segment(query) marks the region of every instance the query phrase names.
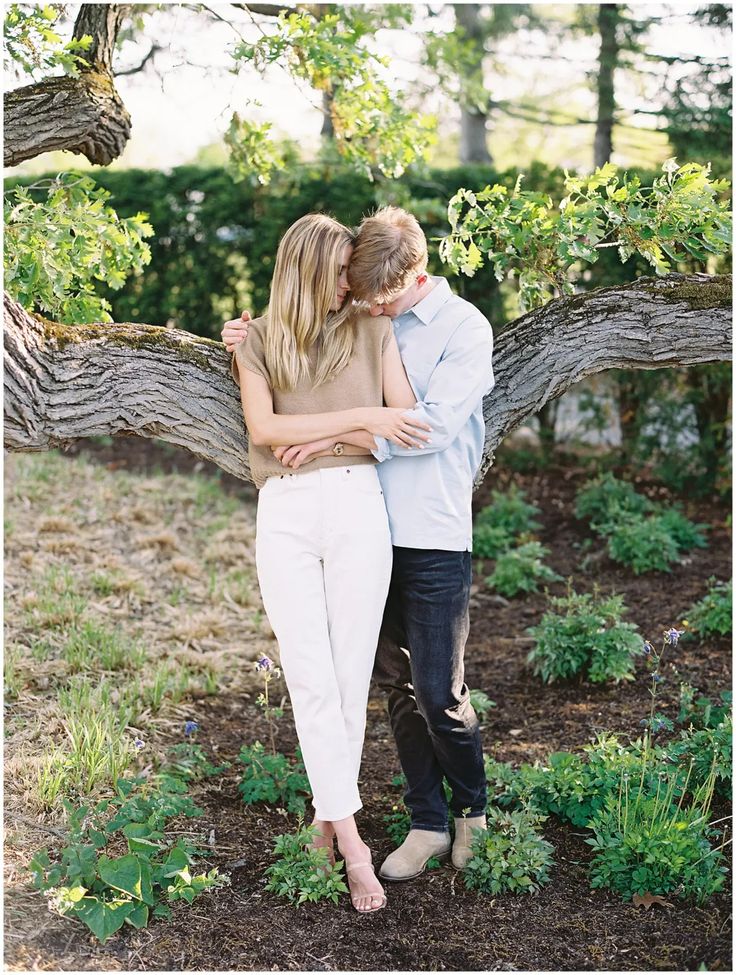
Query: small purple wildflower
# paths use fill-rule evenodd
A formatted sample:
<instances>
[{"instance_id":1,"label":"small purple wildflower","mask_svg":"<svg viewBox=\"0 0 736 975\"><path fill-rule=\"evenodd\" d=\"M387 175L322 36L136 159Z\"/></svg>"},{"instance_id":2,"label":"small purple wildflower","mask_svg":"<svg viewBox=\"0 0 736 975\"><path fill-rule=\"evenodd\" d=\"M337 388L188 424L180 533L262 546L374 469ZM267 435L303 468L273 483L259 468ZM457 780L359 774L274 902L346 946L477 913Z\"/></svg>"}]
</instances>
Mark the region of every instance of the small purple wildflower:
<instances>
[{"instance_id":1,"label":"small purple wildflower","mask_svg":"<svg viewBox=\"0 0 736 975\"><path fill-rule=\"evenodd\" d=\"M654 682L658 683L664 680L664 677L660 674L657 672L653 672L655 673L652 673L651 677Z\"/></svg>"},{"instance_id":2,"label":"small purple wildflower","mask_svg":"<svg viewBox=\"0 0 736 975\"><path fill-rule=\"evenodd\" d=\"M664 632L665 639L667 643L673 646L677 646L680 636L686 631L677 629L673 627L668 630Z\"/></svg>"},{"instance_id":3,"label":"small purple wildflower","mask_svg":"<svg viewBox=\"0 0 736 975\"><path fill-rule=\"evenodd\" d=\"M648 641L644 641L642 651L645 655L648 655L654 651L653 645Z\"/></svg>"},{"instance_id":4,"label":"small purple wildflower","mask_svg":"<svg viewBox=\"0 0 736 975\"><path fill-rule=\"evenodd\" d=\"M139 738L135 738L134 741L134 747L137 749L135 750L139 750L144 749L145 745L144 741Z\"/></svg>"},{"instance_id":5,"label":"small purple wildflower","mask_svg":"<svg viewBox=\"0 0 736 975\"><path fill-rule=\"evenodd\" d=\"M274 663L268 656L264 655L256 661L255 667L256 671L261 671L270 672L274 670Z\"/></svg>"},{"instance_id":6,"label":"small purple wildflower","mask_svg":"<svg viewBox=\"0 0 736 975\"><path fill-rule=\"evenodd\" d=\"M185 723L184 731L187 736L192 734L199 730L199 724L194 720L187 720Z\"/></svg>"},{"instance_id":7,"label":"small purple wildflower","mask_svg":"<svg viewBox=\"0 0 736 975\"><path fill-rule=\"evenodd\" d=\"M640 720L639 724L642 726L647 726L648 724L648 719L644 718Z\"/></svg>"}]
</instances>

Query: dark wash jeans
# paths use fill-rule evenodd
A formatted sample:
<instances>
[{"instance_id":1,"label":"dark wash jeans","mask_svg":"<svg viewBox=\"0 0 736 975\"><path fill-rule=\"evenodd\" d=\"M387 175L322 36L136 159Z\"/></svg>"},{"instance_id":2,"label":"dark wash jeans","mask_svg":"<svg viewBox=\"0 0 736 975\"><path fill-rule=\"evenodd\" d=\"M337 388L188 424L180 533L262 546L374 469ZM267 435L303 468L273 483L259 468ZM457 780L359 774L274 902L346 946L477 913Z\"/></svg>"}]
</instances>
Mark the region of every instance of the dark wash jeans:
<instances>
[{"instance_id":1,"label":"dark wash jeans","mask_svg":"<svg viewBox=\"0 0 736 975\"><path fill-rule=\"evenodd\" d=\"M394 546L392 576L378 646L373 678L387 694L390 719L402 767L408 783L404 799L410 812L412 828L443 832L448 828L448 807L442 779L446 776L452 791L450 807L455 817L484 815L486 808L486 784L478 719L469 701L469 690L464 681L464 649L469 630L469 597L472 573L470 552L417 549Z\"/></svg>"}]
</instances>

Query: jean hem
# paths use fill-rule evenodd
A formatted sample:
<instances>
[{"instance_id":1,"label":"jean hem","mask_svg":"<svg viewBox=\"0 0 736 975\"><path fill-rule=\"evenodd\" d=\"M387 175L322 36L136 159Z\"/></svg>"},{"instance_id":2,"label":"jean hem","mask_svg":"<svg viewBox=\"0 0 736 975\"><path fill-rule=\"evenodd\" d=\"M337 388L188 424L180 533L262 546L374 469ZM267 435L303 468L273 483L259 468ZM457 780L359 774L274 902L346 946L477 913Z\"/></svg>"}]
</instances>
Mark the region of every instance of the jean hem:
<instances>
[{"instance_id":1,"label":"jean hem","mask_svg":"<svg viewBox=\"0 0 736 975\"><path fill-rule=\"evenodd\" d=\"M441 833L449 833L449 825L441 826L415 823L411 822L411 829Z\"/></svg>"}]
</instances>

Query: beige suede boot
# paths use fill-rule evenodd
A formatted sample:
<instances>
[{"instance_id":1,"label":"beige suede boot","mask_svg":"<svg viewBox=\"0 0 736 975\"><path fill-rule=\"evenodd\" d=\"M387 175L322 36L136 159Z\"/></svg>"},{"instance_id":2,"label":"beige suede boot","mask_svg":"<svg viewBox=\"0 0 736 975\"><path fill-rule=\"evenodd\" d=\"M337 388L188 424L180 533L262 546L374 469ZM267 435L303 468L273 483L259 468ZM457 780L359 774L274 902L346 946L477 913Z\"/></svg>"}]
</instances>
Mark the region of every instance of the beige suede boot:
<instances>
[{"instance_id":1,"label":"beige suede boot","mask_svg":"<svg viewBox=\"0 0 736 975\"><path fill-rule=\"evenodd\" d=\"M451 845L449 832L442 833L412 828L403 844L387 857L378 873L380 878L391 881L401 881L413 879L424 871L428 860L434 857L445 859L450 852Z\"/></svg>"},{"instance_id":2,"label":"beige suede boot","mask_svg":"<svg viewBox=\"0 0 736 975\"><path fill-rule=\"evenodd\" d=\"M474 831L478 829L486 830L486 817L483 815L475 817L455 817L455 837L452 848L452 864L457 869L463 869L472 855L470 847L474 837Z\"/></svg>"}]
</instances>

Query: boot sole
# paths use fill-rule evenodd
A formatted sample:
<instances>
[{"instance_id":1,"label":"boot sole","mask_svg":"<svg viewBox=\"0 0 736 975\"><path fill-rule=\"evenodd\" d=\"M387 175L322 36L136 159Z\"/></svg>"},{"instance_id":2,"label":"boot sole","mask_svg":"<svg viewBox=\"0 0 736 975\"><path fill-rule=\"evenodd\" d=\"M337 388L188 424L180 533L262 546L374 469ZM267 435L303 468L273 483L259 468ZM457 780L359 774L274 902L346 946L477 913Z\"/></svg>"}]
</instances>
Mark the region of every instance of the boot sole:
<instances>
[{"instance_id":1,"label":"boot sole","mask_svg":"<svg viewBox=\"0 0 736 975\"><path fill-rule=\"evenodd\" d=\"M414 879L425 872L427 863L429 859L436 859L444 862L451 858L451 848L444 852L439 854L434 854L425 861L420 870L411 875L398 877L385 875L379 870L378 875L380 879L390 882L402 882Z\"/></svg>"}]
</instances>

